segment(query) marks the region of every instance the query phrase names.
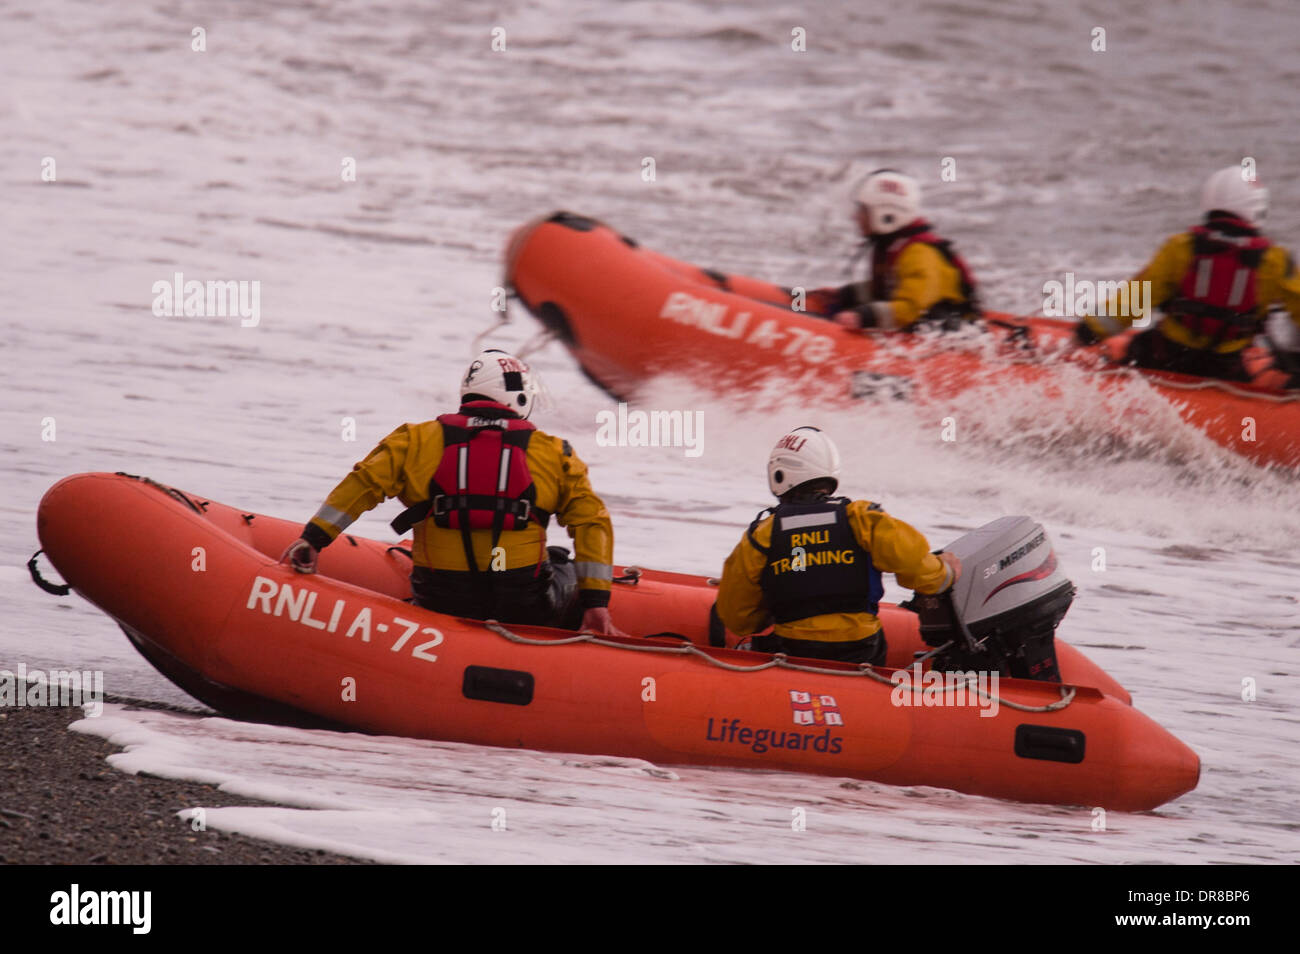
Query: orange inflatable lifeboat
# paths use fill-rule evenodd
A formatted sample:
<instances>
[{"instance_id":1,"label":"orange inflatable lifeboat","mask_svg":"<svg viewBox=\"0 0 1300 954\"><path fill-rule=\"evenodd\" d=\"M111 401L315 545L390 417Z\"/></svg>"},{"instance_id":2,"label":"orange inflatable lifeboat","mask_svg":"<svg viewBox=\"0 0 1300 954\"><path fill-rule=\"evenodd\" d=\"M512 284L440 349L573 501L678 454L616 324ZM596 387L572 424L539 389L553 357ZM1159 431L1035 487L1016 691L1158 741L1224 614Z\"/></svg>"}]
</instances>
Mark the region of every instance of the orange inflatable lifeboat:
<instances>
[{"instance_id":1,"label":"orange inflatable lifeboat","mask_svg":"<svg viewBox=\"0 0 1300 954\"><path fill-rule=\"evenodd\" d=\"M902 785L927 785L1007 799L1134 810L1151 809L1196 787L1200 763L1192 751L1131 705L1123 688L1059 639L1056 651L1065 684L1012 679L959 682L915 668L872 670L839 663L792 659L743 650L711 620L712 581L680 574L621 568L610 608L630 638L601 638L540 627L504 626L434 613L408 603L410 558L402 547L346 535L321 554L318 574L303 576L276 562L300 524L242 511L141 478L95 472L66 478L48 490L38 509L38 534L47 556L72 588L113 617L151 663L196 698L233 717L355 728L368 732L487 745L637 757L664 764L696 764L798 771ZM908 667L922 643L915 613L882 605L893 667Z\"/></svg>"},{"instance_id":2,"label":"orange inflatable lifeboat","mask_svg":"<svg viewBox=\"0 0 1300 954\"><path fill-rule=\"evenodd\" d=\"M691 374L694 381L708 381L720 394L775 395L798 393L803 404L813 399L849 403L879 396L937 402L951 399L982 383L1050 383L1062 360L1093 369L1103 391L1140 375L1176 409L1179 416L1218 443L1262 464L1300 467L1300 392L1120 367L1110 360L1124 353L1128 336L1116 336L1100 348L1070 348L1071 327L1059 320L1020 318L989 312L983 329L946 335L855 332L793 308L801 300L794 289L686 264L640 246L637 242L592 219L561 212L523 227L511 237L506 254L506 281L528 310L566 345L592 380L617 397L633 396L644 382L664 374Z\"/></svg>"}]
</instances>

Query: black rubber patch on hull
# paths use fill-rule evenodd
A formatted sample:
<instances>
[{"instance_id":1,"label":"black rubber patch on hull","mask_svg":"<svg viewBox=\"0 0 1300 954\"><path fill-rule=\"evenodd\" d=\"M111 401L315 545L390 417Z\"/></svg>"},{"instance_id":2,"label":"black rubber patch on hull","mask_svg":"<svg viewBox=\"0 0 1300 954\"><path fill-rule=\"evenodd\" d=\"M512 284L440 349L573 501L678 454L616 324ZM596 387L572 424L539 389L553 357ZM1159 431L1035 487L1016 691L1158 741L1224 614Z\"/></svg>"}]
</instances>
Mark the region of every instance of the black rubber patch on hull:
<instances>
[{"instance_id":1,"label":"black rubber patch on hull","mask_svg":"<svg viewBox=\"0 0 1300 954\"><path fill-rule=\"evenodd\" d=\"M532 702L534 691L534 676L528 672L469 665L465 670L462 690L465 698L515 705L527 705Z\"/></svg>"},{"instance_id":2,"label":"black rubber patch on hull","mask_svg":"<svg viewBox=\"0 0 1300 954\"><path fill-rule=\"evenodd\" d=\"M1014 748L1016 755L1024 758L1055 761L1071 764L1081 763L1085 758L1086 740L1085 734L1078 730L1026 724L1019 724L1016 729Z\"/></svg>"}]
</instances>

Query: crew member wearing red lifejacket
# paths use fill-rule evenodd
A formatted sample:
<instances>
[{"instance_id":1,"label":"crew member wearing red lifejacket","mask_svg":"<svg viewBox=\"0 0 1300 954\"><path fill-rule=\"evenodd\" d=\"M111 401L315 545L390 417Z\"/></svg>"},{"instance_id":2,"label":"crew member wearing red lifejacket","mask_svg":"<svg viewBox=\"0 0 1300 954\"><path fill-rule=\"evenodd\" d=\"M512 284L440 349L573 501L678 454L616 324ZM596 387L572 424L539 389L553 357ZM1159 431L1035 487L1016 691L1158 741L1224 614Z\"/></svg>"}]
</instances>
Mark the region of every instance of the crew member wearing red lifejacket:
<instances>
[{"instance_id":1,"label":"crew member wearing red lifejacket","mask_svg":"<svg viewBox=\"0 0 1300 954\"><path fill-rule=\"evenodd\" d=\"M392 496L408 507L392 524L399 534L414 529L412 586L417 604L442 613L507 622L578 627L603 634L617 633L607 609L611 592L613 535L609 513L589 483L587 469L568 442L538 430L527 420L540 390L526 363L502 351L489 349L473 361L462 382L460 411L423 423L402 425L385 438L333 491L284 556L301 572L314 572L317 555L358 517ZM552 516L567 529L577 553L572 563L560 547L548 552L545 531Z\"/></svg>"},{"instance_id":2,"label":"crew member wearing red lifejacket","mask_svg":"<svg viewBox=\"0 0 1300 954\"><path fill-rule=\"evenodd\" d=\"M855 195L855 220L870 249L871 273L867 280L839 287L814 290L808 297L808 310L834 319L848 329L906 330L928 325L951 330L980 316L973 275L965 262L921 215L919 184L912 178L890 169L875 171L862 182Z\"/></svg>"},{"instance_id":3,"label":"crew member wearing red lifejacket","mask_svg":"<svg viewBox=\"0 0 1300 954\"><path fill-rule=\"evenodd\" d=\"M1258 229L1267 212L1268 192L1239 166L1230 166L1215 173L1206 181L1202 194L1203 224L1168 239L1134 280L1151 282L1149 299L1163 312L1157 325L1132 337L1125 359L1136 366L1230 380L1247 381L1252 378L1243 362L1243 353L1262 329L1271 306L1282 304L1295 324L1300 325L1300 276L1288 251L1272 242ZM1139 316L1118 314L1117 302L1111 299L1097 315L1085 316L1076 327L1076 338L1084 345L1126 330ZM1276 357L1289 373L1300 369L1300 363L1282 347ZM1290 387L1300 386L1300 374L1292 373Z\"/></svg>"},{"instance_id":4,"label":"crew member wearing red lifejacket","mask_svg":"<svg viewBox=\"0 0 1300 954\"><path fill-rule=\"evenodd\" d=\"M926 594L942 593L960 576L960 561L952 554L933 555L924 536L909 525L886 514L878 504L832 496L838 485L840 458L835 444L816 427L797 427L775 445L768 463L769 487L780 503L758 515L728 558L721 577L716 609L720 619L733 633L746 637L774 623L772 635L755 637L751 648L797 656L884 665L888 648L877 612L883 589L882 571L894 573L900 584Z\"/></svg>"}]
</instances>

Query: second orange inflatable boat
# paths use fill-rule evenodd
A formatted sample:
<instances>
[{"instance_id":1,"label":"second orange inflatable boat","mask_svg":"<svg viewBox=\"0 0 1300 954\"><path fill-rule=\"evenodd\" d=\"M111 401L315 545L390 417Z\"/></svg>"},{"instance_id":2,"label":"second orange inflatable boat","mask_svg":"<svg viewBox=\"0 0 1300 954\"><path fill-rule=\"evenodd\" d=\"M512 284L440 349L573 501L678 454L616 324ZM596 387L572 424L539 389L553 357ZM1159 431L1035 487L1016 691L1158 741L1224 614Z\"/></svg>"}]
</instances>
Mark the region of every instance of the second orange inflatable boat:
<instances>
[{"instance_id":1,"label":"second orange inflatable boat","mask_svg":"<svg viewBox=\"0 0 1300 954\"><path fill-rule=\"evenodd\" d=\"M600 638L537 627L503 626L441 615L409 604L409 556L399 547L345 535L321 555L319 574L300 576L276 561L300 525L238 510L137 477L98 473L69 477L48 490L39 508L38 531L45 553L74 589L118 621L138 649L166 675L213 708L238 717L326 724L377 733L488 745L638 757L656 762L790 770L903 785L929 785L1000 798L1132 810L1151 809L1195 787L1200 765L1193 751L1128 704L1128 695L1086 658L1058 640L1061 672L1070 685L1004 679L998 684L942 684L907 670L862 671L851 665L782 658L712 644L736 641L709 625L714 589L705 578L623 568L610 609L631 638ZM906 666L922 644L913 613L882 606L893 666Z\"/></svg>"},{"instance_id":2,"label":"second orange inflatable boat","mask_svg":"<svg viewBox=\"0 0 1300 954\"><path fill-rule=\"evenodd\" d=\"M680 375L723 396L744 394L750 402L778 401L793 394L803 406L816 401L849 404L882 397L945 405L981 385L1033 387L1024 393L1053 398L1063 361L1088 369L1098 388L1099 410L1107 391L1127 382L1146 381L1158 402L1223 446L1261 463L1300 468L1300 392L1119 367L1108 359L1124 353L1126 335L1109 340L1105 349L1066 347L1072 329L1061 320L1016 318L990 311L984 333L949 334L853 333L801 309L794 289L735 274L727 274L679 261L647 248L592 218L561 212L521 227L510 240L506 253L506 281L531 313L556 334L591 378L616 396L631 397L656 376ZM1126 414L1144 410L1126 405Z\"/></svg>"}]
</instances>

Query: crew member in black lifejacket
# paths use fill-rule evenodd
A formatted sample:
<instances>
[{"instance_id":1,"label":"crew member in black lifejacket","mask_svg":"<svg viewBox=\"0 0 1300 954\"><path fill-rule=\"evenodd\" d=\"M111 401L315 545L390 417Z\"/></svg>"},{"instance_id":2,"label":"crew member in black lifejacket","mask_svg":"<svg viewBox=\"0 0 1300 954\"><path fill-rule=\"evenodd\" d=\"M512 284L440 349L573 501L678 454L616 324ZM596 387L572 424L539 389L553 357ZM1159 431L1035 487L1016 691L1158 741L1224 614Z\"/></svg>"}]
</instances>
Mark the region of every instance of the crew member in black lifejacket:
<instances>
[{"instance_id":1,"label":"crew member in black lifejacket","mask_svg":"<svg viewBox=\"0 0 1300 954\"><path fill-rule=\"evenodd\" d=\"M1253 377L1243 363L1243 353L1263 327L1271 306L1282 304L1295 324L1300 325L1300 277L1289 252L1263 235L1259 227L1267 212L1268 192L1240 166L1231 166L1214 173L1204 184L1202 195L1203 224L1168 239L1134 280L1151 282L1149 299L1163 312L1157 325L1132 337L1125 359L1136 366L1246 382ZM1076 325L1076 337L1081 344L1091 344L1127 329L1142 315L1121 315L1118 301L1113 298ZM1300 361L1278 342L1277 362L1290 374L1289 388L1300 386Z\"/></svg>"},{"instance_id":2,"label":"crew member in black lifejacket","mask_svg":"<svg viewBox=\"0 0 1300 954\"><path fill-rule=\"evenodd\" d=\"M967 264L946 239L940 238L921 214L919 184L912 178L893 170L881 169L866 177L855 193L855 220L870 251L871 273L866 280L838 287L813 290L808 297L808 312L829 317L846 328L894 330L933 326L951 330L980 317L974 278Z\"/></svg>"},{"instance_id":3,"label":"crew member in black lifejacket","mask_svg":"<svg viewBox=\"0 0 1300 954\"><path fill-rule=\"evenodd\" d=\"M611 593L613 533L609 514L589 483L587 469L568 442L542 432L527 421L540 390L526 363L502 351L489 349L473 361L462 382L460 412L418 424L404 424L384 439L333 491L285 555L299 571L314 572L318 553L361 515L392 496L408 506L392 525L399 534L414 529L412 586L417 604L446 614L506 622L557 625L616 635L607 607ZM569 531L576 553L573 563L559 547L548 553L545 529L552 515Z\"/></svg>"},{"instance_id":4,"label":"crew member in black lifejacket","mask_svg":"<svg viewBox=\"0 0 1300 954\"><path fill-rule=\"evenodd\" d=\"M753 648L799 656L884 665L887 643L877 613L883 590L882 572L894 572L900 584L930 595L948 589L961 574L960 562L953 554L932 554L924 536L909 525L886 514L878 504L832 496L837 487L841 461L835 444L816 427L799 427L782 437L768 458L769 487L780 503L759 514L728 558L721 579L717 603L718 616L731 632L745 637L775 623L772 637L756 637Z\"/></svg>"}]
</instances>

